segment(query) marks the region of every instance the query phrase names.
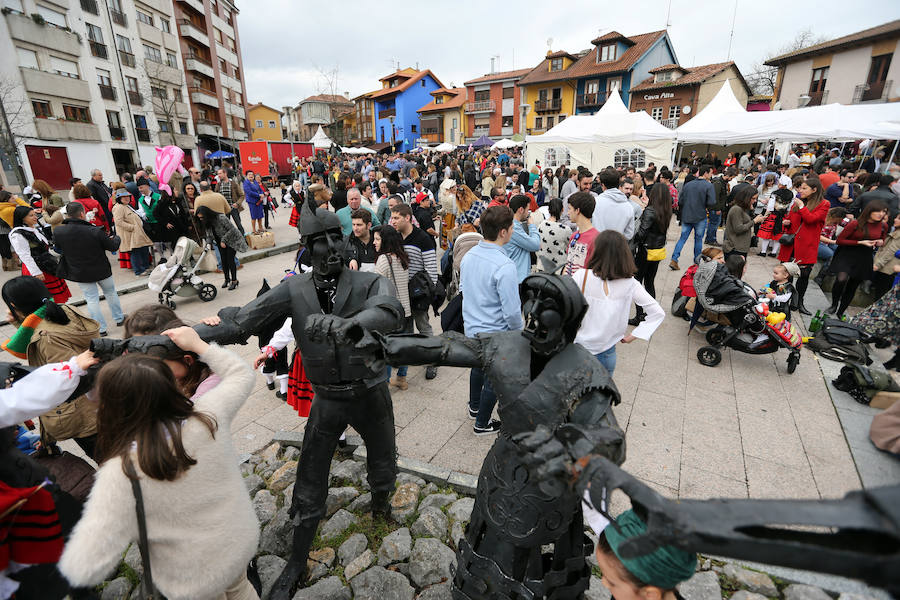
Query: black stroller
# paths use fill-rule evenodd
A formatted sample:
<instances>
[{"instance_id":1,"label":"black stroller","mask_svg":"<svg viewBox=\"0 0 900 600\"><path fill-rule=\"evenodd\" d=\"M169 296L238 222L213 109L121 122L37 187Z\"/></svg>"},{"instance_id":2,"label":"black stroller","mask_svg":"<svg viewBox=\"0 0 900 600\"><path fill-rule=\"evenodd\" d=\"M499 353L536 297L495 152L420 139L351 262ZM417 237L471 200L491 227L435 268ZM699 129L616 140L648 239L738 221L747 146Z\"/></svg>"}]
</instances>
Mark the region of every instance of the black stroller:
<instances>
[{"instance_id":1,"label":"black stroller","mask_svg":"<svg viewBox=\"0 0 900 600\"><path fill-rule=\"evenodd\" d=\"M801 335L794 326L777 313L769 314L767 305L758 302L754 291L727 271L726 267L715 261L709 261L700 264L694 277L694 287L697 292L697 301L705 309L725 316L729 324L716 326L705 333L709 345L701 347L696 354L700 363L707 366L717 366L722 360L721 348L725 346L747 354L764 354L773 353L783 348L788 350L787 371L792 374L799 363L802 344Z\"/></svg>"}]
</instances>

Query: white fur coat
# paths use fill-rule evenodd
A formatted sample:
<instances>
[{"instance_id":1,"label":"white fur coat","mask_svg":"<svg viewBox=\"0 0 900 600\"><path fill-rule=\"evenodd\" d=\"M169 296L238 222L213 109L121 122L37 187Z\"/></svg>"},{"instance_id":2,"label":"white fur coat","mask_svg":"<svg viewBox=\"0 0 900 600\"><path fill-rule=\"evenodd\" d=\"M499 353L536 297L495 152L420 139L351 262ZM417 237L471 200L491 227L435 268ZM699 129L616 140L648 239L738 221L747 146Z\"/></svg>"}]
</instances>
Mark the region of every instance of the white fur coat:
<instances>
[{"instance_id":1,"label":"white fur coat","mask_svg":"<svg viewBox=\"0 0 900 600\"><path fill-rule=\"evenodd\" d=\"M145 477L135 459L144 499L153 579L160 592L171 600L199 600L217 597L244 572L258 545L259 525L240 472L231 440L231 421L251 392L255 377L253 369L235 353L213 344L201 358L223 381L194 401L196 409L214 416L219 426L213 440L206 426L196 419L187 419L182 428L184 448L198 462L174 481L160 481ZM88 586L100 583L120 561L127 545L138 540L135 502L130 482L123 472L121 458L113 458L99 469L82 517L75 528L59 563L60 570L74 586Z\"/></svg>"}]
</instances>

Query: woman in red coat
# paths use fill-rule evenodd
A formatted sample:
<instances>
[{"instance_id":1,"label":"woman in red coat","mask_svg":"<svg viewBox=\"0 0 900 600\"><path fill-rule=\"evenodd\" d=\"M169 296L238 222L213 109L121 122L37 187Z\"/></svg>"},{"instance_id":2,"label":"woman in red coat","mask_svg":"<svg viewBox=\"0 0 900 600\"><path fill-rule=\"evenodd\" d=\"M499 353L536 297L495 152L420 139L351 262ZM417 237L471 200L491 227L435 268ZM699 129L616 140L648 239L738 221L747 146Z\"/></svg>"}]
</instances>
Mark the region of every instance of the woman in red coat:
<instances>
[{"instance_id":1,"label":"woman in red coat","mask_svg":"<svg viewBox=\"0 0 900 600\"><path fill-rule=\"evenodd\" d=\"M799 313L807 315L811 314L804 306L803 301L812 269L816 263L821 232L830 206L824 199L824 191L818 177L809 177L798 188L799 197L795 199L785 219L790 219L790 232L796 232L793 245L789 247L788 252L793 251L793 258L800 268L800 276L795 283L799 299ZM789 257L783 257L785 250L783 245L778 259L783 262Z\"/></svg>"}]
</instances>

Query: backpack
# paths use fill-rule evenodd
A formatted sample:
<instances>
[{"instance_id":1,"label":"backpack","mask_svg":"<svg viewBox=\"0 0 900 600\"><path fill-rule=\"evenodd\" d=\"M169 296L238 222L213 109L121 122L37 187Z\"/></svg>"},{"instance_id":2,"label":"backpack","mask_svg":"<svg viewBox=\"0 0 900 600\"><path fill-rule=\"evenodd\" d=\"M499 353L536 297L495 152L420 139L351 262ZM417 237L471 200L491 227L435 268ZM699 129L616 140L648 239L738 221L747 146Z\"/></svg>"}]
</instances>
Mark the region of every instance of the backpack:
<instances>
[{"instance_id":1,"label":"backpack","mask_svg":"<svg viewBox=\"0 0 900 600\"><path fill-rule=\"evenodd\" d=\"M415 312L420 312L427 311L431 304L435 289L435 285L432 281L429 274L424 270L420 270L409 277L408 287L410 304L411 309Z\"/></svg>"},{"instance_id":2,"label":"backpack","mask_svg":"<svg viewBox=\"0 0 900 600\"><path fill-rule=\"evenodd\" d=\"M879 368L872 368L859 364L849 364L841 369L839 376L831 382L837 390L848 392L858 403L868 405L878 391L900 391L900 387L888 372Z\"/></svg>"}]
</instances>

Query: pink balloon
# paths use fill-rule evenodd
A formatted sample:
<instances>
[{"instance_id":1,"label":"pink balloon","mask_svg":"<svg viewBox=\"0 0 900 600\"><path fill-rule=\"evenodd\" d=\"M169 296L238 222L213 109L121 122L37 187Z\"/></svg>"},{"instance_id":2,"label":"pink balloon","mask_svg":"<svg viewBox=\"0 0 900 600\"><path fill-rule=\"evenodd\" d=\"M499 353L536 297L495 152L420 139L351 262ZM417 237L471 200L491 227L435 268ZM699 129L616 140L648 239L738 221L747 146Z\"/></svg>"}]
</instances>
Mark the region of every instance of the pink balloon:
<instances>
[{"instance_id":1,"label":"pink balloon","mask_svg":"<svg viewBox=\"0 0 900 600\"><path fill-rule=\"evenodd\" d=\"M184 154L183 150L176 146L170 145L162 148L156 147L155 169L159 182L159 189L166 191L169 195L173 194L168 182L171 176L175 171L180 169Z\"/></svg>"}]
</instances>

